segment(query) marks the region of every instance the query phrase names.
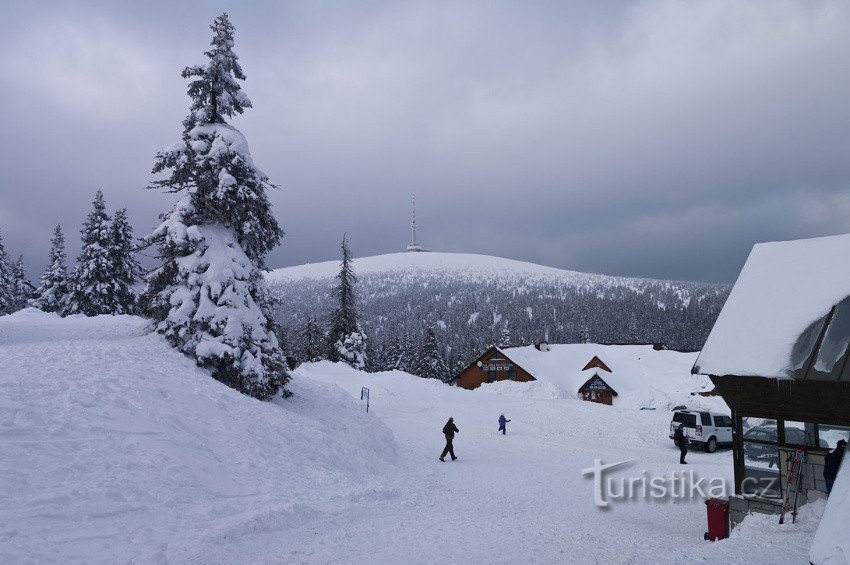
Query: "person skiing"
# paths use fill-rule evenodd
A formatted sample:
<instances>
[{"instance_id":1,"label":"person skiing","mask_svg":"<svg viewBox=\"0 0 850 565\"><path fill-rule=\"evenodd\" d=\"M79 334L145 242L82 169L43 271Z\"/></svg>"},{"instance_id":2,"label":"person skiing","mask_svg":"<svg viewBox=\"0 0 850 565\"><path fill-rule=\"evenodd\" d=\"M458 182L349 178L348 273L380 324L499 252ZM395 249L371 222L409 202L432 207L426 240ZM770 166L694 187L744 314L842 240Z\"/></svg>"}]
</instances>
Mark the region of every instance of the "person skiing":
<instances>
[{"instance_id":1,"label":"person skiing","mask_svg":"<svg viewBox=\"0 0 850 565\"><path fill-rule=\"evenodd\" d=\"M512 421L505 418L504 414L501 414L498 420L499 424L499 432L500 430L504 436L506 433L506 423Z\"/></svg>"},{"instance_id":2,"label":"person skiing","mask_svg":"<svg viewBox=\"0 0 850 565\"><path fill-rule=\"evenodd\" d=\"M823 475L827 492L827 497L830 494L842 461L847 443L847 441L842 439L837 442L836 447L832 452L826 454L824 466Z\"/></svg>"},{"instance_id":3,"label":"person skiing","mask_svg":"<svg viewBox=\"0 0 850 565\"><path fill-rule=\"evenodd\" d=\"M453 450L453 439L455 433L459 433L459 429L455 425L452 417L450 417L443 428L443 433L446 439L446 445L439 459L444 462L446 454L450 454L452 460L456 460L457 458Z\"/></svg>"},{"instance_id":4,"label":"person skiing","mask_svg":"<svg viewBox=\"0 0 850 565\"><path fill-rule=\"evenodd\" d=\"M687 440L684 434L684 426L680 423L674 432L674 444L679 447L680 453L680 464L687 464L685 457L688 451L687 444Z\"/></svg>"}]
</instances>

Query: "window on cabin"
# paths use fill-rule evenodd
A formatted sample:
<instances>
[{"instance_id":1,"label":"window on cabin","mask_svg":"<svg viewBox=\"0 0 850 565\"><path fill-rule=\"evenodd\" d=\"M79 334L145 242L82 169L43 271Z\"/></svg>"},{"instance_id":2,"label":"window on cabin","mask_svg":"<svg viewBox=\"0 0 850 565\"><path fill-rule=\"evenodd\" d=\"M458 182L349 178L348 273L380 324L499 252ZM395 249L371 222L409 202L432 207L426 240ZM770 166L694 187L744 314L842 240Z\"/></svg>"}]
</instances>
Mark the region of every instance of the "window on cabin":
<instances>
[{"instance_id":1,"label":"window on cabin","mask_svg":"<svg viewBox=\"0 0 850 565\"><path fill-rule=\"evenodd\" d=\"M819 437L819 447L834 450L839 440L850 441L850 427L823 425L818 425Z\"/></svg>"},{"instance_id":2,"label":"window on cabin","mask_svg":"<svg viewBox=\"0 0 850 565\"><path fill-rule=\"evenodd\" d=\"M497 374L495 370L488 370L487 383L491 383L496 381Z\"/></svg>"},{"instance_id":3,"label":"window on cabin","mask_svg":"<svg viewBox=\"0 0 850 565\"><path fill-rule=\"evenodd\" d=\"M741 486L744 494L757 495L771 497L781 497L779 464L778 425L777 420L749 417L742 418L744 432L743 437L744 480Z\"/></svg>"},{"instance_id":4,"label":"window on cabin","mask_svg":"<svg viewBox=\"0 0 850 565\"><path fill-rule=\"evenodd\" d=\"M516 379L516 371L514 370L509 370L508 373L508 380L515 381Z\"/></svg>"},{"instance_id":5,"label":"window on cabin","mask_svg":"<svg viewBox=\"0 0 850 565\"><path fill-rule=\"evenodd\" d=\"M789 421L784 421L785 440L784 445L796 446L801 445L809 447L818 445L816 425L812 423Z\"/></svg>"}]
</instances>

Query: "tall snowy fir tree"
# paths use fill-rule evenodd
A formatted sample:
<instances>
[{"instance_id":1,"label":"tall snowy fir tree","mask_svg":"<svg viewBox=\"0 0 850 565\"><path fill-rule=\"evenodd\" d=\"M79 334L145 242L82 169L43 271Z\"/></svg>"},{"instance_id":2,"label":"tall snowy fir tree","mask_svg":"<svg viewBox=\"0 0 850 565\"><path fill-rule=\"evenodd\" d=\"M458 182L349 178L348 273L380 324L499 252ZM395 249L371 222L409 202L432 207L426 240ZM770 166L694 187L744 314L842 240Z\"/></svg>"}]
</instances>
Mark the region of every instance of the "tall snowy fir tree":
<instances>
[{"instance_id":1,"label":"tall snowy fir tree","mask_svg":"<svg viewBox=\"0 0 850 565\"><path fill-rule=\"evenodd\" d=\"M633 344L638 343L638 329L636 319L634 314L632 314L630 320L627 333L627 339L628 343Z\"/></svg>"},{"instance_id":2,"label":"tall snowy fir tree","mask_svg":"<svg viewBox=\"0 0 850 565\"><path fill-rule=\"evenodd\" d=\"M300 357L303 362L314 362L323 359L324 337L323 332L314 318L308 317L306 324L304 326L302 334L302 344Z\"/></svg>"},{"instance_id":3,"label":"tall snowy fir tree","mask_svg":"<svg viewBox=\"0 0 850 565\"><path fill-rule=\"evenodd\" d=\"M15 298L13 289L14 287L14 280L12 266L8 258L3 241L2 234L0 234L0 315L7 314L14 311Z\"/></svg>"},{"instance_id":4,"label":"tall snowy fir tree","mask_svg":"<svg viewBox=\"0 0 850 565\"><path fill-rule=\"evenodd\" d=\"M383 370L395 370L400 369L401 346L401 339L397 336L393 336L387 343L384 349L383 360Z\"/></svg>"},{"instance_id":5,"label":"tall snowy fir tree","mask_svg":"<svg viewBox=\"0 0 850 565\"><path fill-rule=\"evenodd\" d=\"M424 341L418 355L414 374L424 378L430 378L439 379L445 382L450 378L449 370L441 353L437 341L436 334L433 327L429 326L426 331Z\"/></svg>"},{"instance_id":6,"label":"tall snowy fir tree","mask_svg":"<svg viewBox=\"0 0 850 565\"><path fill-rule=\"evenodd\" d=\"M12 290L14 309L15 311L23 309L27 307L34 294L35 288L26 276L23 256L19 256L17 261L12 266Z\"/></svg>"},{"instance_id":7,"label":"tall snowy fir tree","mask_svg":"<svg viewBox=\"0 0 850 565\"><path fill-rule=\"evenodd\" d=\"M149 275L140 303L143 312L157 322L156 329L176 348L195 359L199 365L210 370L214 378L248 395L265 400L283 389L289 378L284 357L271 321L271 305L262 274L266 254L280 243L283 233L273 215L266 190L275 187L254 163L245 137L225 121L252 105L237 81L246 79L234 50L234 27L224 13L212 23L213 37L205 64L184 68L183 77L193 79L187 87L192 110L184 122L182 141L157 154L153 174L169 172L169 177L150 184L180 196L174 208L161 216L162 222L144 241L157 246L162 264Z\"/></svg>"},{"instance_id":8,"label":"tall snowy fir tree","mask_svg":"<svg viewBox=\"0 0 850 565\"><path fill-rule=\"evenodd\" d=\"M40 280L40 284L35 293L35 297L31 305L46 312L57 312L61 314L67 302L69 290L64 237L61 226L57 224L54 229L49 256L49 262Z\"/></svg>"},{"instance_id":9,"label":"tall snowy fir tree","mask_svg":"<svg viewBox=\"0 0 850 565\"><path fill-rule=\"evenodd\" d=\"M512 345L510 331L507 322L505 322L501 330L500 335L500 344L499 342L500 347L509 347Z\"/></svg>"},{"instance_id":10,"label":"tall snowy fir tree","mask_svg":"<svg viewBox=\"0 0 850 565\"><path fill-rule=\"evenodd\" d=\"M82 238L82 248L71 278L70 293L65 314L82 314L89 316L113 313L114 306L112 262L110 256L111 240L110 219L106 212L106 208L102 192L98 189L93 202L93 208L83 225L81 232Z\"/></svg>"},{"instance_id":11,"label":"tall snowy fir tree","mask_svg":"<svg viewBox=\"0 0 850 565\"><path fill-rule=\"evenodd\" d=\"M109 253L112 266L113 286L113 314L131 314L135 312L136 297L133 288L141 273L141 267L134 255L133 230L127 218L127 209L120 209L115 214L110 227L111 243Z\"/></svg>"},{"instance_id":12,"label":"tall snowy fir tree","mask_svg":"<svg viewBox=\"0 0 850 565\"><path fill-rule=\"evenodd\" d=\"M345 362L358 369L365 369L366 363L366 336L359 324L357 318L355 295L356 276L353 270L352 254L348 245L347 235L344 235L341 244L341 256L340 271L337 277L337 284L332 292L337 301L337 306L331 314L329 338L331 360Z\"/></svg>"},{"instance_id":13,"label":"tall snowy fir tree","mask_svg":"<svg viewBox=\"0 0 850 565\"><path fill-rule=\"evenodd\" d=\"M589 326L587 321L584 317L581 321L579 331L579 343L589 343L591 339Z\"/></svg>"},{"instance_id":14,"label":"tall snowy fir tree","mask_svg":"<svg viewBox=\"0 0 850 565\"><path fill-rule=\"evenodd\" d=\"M398 370L412 373L416 370L417 356L417 352L410 332L405 332L405 333L400 345L397 366Z\"/></svg>"}]
</instances>

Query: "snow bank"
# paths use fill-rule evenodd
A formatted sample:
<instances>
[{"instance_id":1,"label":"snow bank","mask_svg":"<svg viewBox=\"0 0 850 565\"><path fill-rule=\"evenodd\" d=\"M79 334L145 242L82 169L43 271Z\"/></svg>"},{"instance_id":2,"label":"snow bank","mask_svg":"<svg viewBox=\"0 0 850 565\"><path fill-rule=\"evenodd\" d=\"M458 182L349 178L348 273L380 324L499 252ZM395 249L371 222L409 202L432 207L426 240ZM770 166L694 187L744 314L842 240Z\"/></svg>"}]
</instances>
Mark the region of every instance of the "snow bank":
<instances>
[{"instance_id":1,"label":"snow bank","mask_svg":"<svg viewBox=\"0 0 850 565\"><path fill-rule=\"evenodd\" d=\"M293 399L259 402L223 386L156 335L144 335L147 321L129 316L61 317L32 310L0 318L0 505L0 562L132 562L214 560L239 547L241 538L266 529L280 533L324 519L331 507L336 511L352 503L365 492L388 492L398 474L396 442L390 430L334 385L307 380L292 381Z\"/></svg>"},{"instance_id":2,"label":"snow bank","mask_svg":"<svg viewBox=\"0 0 850 565\"><path fill-rule=\"evenodd\" d=\"M812 543L809 555L810 562L816 565L845 565L850 563L850 534L847 529L850 524L850 469L849 459L845 455L845 460L838 475Z\"/></svg>"},{"instance_id":3,"label":"snow bank","mask_svg":"<svg viewBox=\"0 0 850 565\"><path fill-rule=\"evenodd\" d=\"M728 539L707 543L690 557L686 562L733 563L747 564L756 563L791 563L798 564L807 562L806 549L810 543L824 510L824 501L818 500L799 508L796 524L788 520L785 524L779 525L778 515L753 513L747 516L743 522L732 531Z\"/></svg>"}]
</instances>

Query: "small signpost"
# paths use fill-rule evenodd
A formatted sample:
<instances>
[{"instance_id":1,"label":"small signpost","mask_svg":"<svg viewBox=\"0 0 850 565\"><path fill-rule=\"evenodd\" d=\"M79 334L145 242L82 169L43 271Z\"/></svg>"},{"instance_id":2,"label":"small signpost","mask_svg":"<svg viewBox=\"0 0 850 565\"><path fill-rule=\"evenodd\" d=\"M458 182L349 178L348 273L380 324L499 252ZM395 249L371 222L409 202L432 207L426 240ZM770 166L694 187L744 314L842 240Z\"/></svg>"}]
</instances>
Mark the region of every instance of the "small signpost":
<instances>
[{"instance_id":1,"label":"small signpost","mask_svg":"<svg viewBox=\"0 0 850 565\"><path fill-rule=\"evenodd\" d=\"M362 387L361 390L361 400L365 399L366 403L366 408L367 414L369 411L369 396L370 390L366 387Z\"/></svg>"}]
</instances>

